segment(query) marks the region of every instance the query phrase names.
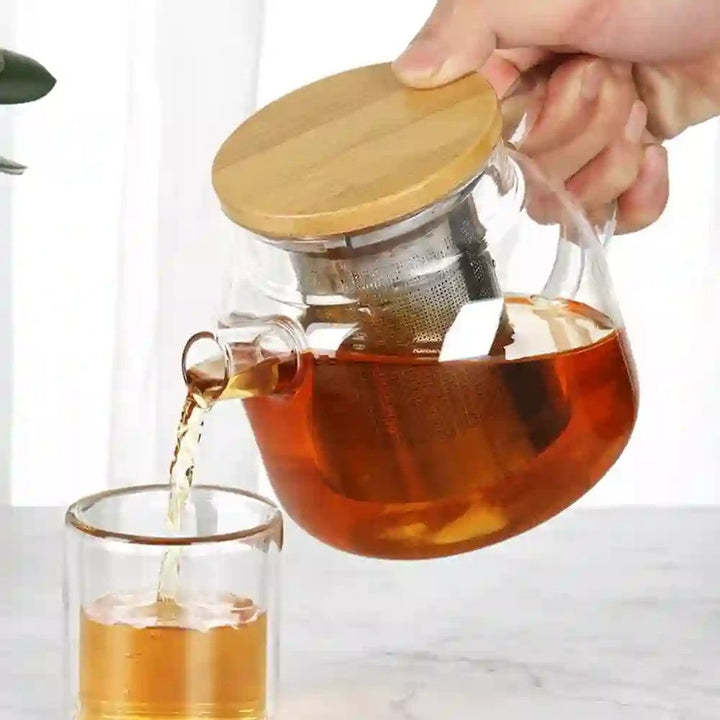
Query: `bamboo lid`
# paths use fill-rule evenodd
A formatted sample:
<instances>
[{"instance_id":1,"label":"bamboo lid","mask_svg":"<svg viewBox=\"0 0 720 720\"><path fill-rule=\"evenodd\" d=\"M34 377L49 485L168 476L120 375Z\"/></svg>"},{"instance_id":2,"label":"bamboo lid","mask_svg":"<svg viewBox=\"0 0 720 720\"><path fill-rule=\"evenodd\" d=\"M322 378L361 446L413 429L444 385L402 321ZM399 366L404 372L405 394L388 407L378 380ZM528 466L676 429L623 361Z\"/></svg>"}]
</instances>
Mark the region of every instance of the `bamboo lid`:
<instances>
[{"instance_id":1,"label":"bamboo lid","mask_svg":"<svg viewBox=\"0 0 720 720\"><path fill-rule=\"evenodd\" d=\"M214 161L211 178L225 214L237 224L266 237L295 238L317 238L356 232L391 222L427 207L468 182L482 169L499 138L502 122L497 98L488 83L478 73L433 90L405 88L394 76L388 63L351 70L310 84L277 100L250 117L224 142Z\"/></svg>"}]
</instances>

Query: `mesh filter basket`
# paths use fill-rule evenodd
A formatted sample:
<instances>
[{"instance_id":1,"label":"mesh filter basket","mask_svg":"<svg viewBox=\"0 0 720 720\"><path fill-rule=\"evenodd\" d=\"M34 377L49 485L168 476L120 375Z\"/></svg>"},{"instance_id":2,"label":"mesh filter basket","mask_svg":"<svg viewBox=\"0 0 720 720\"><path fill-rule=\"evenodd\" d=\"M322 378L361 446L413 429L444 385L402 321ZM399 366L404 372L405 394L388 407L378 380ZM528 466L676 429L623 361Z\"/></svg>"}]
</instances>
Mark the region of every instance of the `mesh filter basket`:
<instances>
[{"instance_id":1,"label":"mesh filter basket","mask_svg":"<svg viewBox=\"0 0 720 720\"><path fill-rule=\"evenodd\" d=\"M436 360L444 339L460 310L469 303L502 295L472 199L468 196L445 217L399 238L353 247L352 239L325 254L295 254L293 260L303 294L316 296L303 321L307 324L326 321L354 324L356 328L343 342L335 357L341 362L322 369L323 381L316 389L314 427L341 493L364 500L361 478L357 478L355 452L366 452L365 464L372 469L374 449L384 448L376 456L395 456L397 467L377 469L396 479L388 483L385 501L413 497L418 503L482 485L483 465L493 477L519 470L558 436L570 418L565 395L555 375L531 363L519 363L513 366L510 383L499 382L491 373L479 379L470 362L452 362L438 373ZM478 454L478 477L470 478L453 474L452 462L438 468L437 459L428 449L442 437L454 444L468 425L482 428L470 440L465 452ZM333 394L347 394L351 386L357 421L369 424L360 431L334 411ZM489 354L503 357L503 347L512 341L513 328L503 312ZM316 299L324 295L344 296L348 304L324 308ZM401 356L405 361L379 367L363 360L380 356ZM357 436L374 437L371 447L355 448ZM522 436L507 437L506 427L523 428ZM492 407L494 422L481 422ZM398 485L399 478L412 482L413 487Z\"/></svg>"}]
</instances>

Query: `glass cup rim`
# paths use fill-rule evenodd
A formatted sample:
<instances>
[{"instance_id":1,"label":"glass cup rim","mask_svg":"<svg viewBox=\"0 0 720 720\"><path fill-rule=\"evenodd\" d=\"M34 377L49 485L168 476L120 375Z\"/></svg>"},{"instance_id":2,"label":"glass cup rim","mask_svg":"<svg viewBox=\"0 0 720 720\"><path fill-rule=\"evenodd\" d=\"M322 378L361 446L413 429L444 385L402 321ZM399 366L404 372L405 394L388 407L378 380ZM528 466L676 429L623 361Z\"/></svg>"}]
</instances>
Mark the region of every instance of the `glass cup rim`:
<instances>
[{"instance_id":1,"label":"glass cup rim","mask_svg":"<svg viewBox=\"0 0 720 720\"><path fill-rule=\"evenodd\" d=\"M89 508L100 502L133 495L161 491L169 492L170 485L157 483L115 488L85 496L73 502L65 511L65 525L91 537L101 540L113 540L141 546L186 546L240 540L257 539L273 531L279 532L279 543L282 544L283 524L281 511L277 504L262 495L242 489L225 486L201 484L193 485L192 490L203 490L215 493L239 496L262 504L271 512L268 520L253 526L230 532L206 535L175 536L145 535L98 527L87 521L83 516Z\"/></svg>"}]
</instances>

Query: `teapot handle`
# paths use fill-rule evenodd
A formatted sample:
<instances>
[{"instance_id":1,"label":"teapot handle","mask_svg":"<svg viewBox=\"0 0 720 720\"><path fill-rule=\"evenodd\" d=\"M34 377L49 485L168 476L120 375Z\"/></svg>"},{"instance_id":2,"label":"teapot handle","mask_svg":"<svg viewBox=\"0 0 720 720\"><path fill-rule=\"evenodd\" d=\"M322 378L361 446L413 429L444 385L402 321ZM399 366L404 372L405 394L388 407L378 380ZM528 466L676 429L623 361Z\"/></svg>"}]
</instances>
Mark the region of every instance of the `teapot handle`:
<instances>
[{"instance_id":1,"label":"teapot handle","mask_svg":"<svg viewBox=\"0 0 720 720\"><path fill-rule=\"evenodd\" d=\"M603 247L607 249L611 241L614 237L617 226L617 220L618 204L617 200L613 200L606 208L604 221L601 225L596 222L591 222L598 236Z\"/></svg>"},{"instance_id":2,"label":"teapot handle","mask_svg":"<svg viewBox=\"0 0 720 720\"><path fill-rule=\"evenodd\" d=\"M521 74L515 84L501 102L501 110L503 118L503 128L502 133L503 141L520 152L519 147L532 121L532 113L539 109L536 103L540 101L544 86L560 60L551 61L542 63L534 68ZM615 233L617 226L617 203L615 199L596 215L590 222L603 247L607 248Z\"/></svg>"}]
</instances>

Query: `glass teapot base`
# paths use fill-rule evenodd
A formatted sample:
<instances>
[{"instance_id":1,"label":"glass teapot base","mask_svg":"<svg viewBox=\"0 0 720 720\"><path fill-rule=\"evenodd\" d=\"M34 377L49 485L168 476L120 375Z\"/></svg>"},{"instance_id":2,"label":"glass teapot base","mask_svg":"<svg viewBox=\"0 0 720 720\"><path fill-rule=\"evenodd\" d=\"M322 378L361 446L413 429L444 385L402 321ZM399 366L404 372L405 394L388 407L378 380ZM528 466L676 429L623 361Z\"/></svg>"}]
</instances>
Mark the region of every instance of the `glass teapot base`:
<instances>
[{"instance_id":1,"label":"glass teapot base","mask_svg":"<svg viewBox=\"0 0 720 720\"><path fill-rule=\"evenodd\" d=\"M296 484L283 482L276 473L271 481L285 510L308 533L325 544L351 554L387 560L415 560L445 557L472 551L495 544L523 533L549 520L572 505L597 483L622 453L631 432L631 425L592 460L588 460L588 470L578 470L577 463L586 461L587 455L577 456L577 461L568 463L561 457L573 451L567 446L575 442L571 436L550 454L544 466L551 467L562 461L568 470L560 470L553 481L541 468L507 479L506 495L516 494L515 498L493 499L493 491L471 493L467 495L424 503L365 503L336 495L319 474L305 473L304 480ZM309 504L305 492L312 498Z\"/></svg>"},{"instance_id":2,"label":"glass teapot base","mask_svg":"<svg viewBox=\"0 0 720 720\"><path fill-rule=\"evenodd\" d=\"M519 534L547 520L574 503L603 477L625 448L635 423L637 397L624 332L607 326L597 341L564 351L511 359L507 351L500 357L447 362L410 357L349 353L325 357L307 356L301 387L292 394L250 398L244 402L274 488L287 513L304 529L324 543L350 553L385 559L419 559L447 556L482 548ZM578 304L572 303L564 322L547 325L559 333L589 333L595 320ZM522 337L522 321L513 323Z\"/></svg>"}]
</instances>

